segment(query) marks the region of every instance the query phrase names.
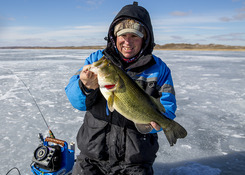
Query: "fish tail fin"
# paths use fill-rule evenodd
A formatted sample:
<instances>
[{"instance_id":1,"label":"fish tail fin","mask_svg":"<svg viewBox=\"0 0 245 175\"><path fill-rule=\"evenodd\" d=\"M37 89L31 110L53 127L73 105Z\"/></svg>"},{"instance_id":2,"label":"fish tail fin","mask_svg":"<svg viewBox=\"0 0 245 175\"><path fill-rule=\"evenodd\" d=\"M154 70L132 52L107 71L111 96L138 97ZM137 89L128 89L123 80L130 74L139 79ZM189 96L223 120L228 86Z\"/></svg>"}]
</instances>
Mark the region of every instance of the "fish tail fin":
<instances>
[{"instance_id":1,"label":"fish tail fin","mask_svg":"<svg viewBox=\"0 0 245 175\"><path fill-rule=\"evenodd\" d=\"M176 122L173 121L170 127L169 127L165 129L164 130L165 136L166 134L167 139L170 144L170 146L173 146L175 143L176 145L177 139L181 138L185 138L187 136L187 132L181 125Z\"/></svg>"}]
</instances>

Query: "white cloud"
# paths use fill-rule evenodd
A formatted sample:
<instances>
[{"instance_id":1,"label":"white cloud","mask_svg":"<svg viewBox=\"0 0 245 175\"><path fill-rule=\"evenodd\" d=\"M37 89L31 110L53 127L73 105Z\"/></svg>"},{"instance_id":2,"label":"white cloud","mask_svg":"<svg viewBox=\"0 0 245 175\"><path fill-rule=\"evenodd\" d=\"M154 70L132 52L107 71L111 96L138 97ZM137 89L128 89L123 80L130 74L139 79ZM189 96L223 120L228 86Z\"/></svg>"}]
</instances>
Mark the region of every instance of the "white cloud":
<instances>
[{"instance_id":1,"label":"white cloud","mask_svg":"<svg viewBox=\"0 0 245 175\"><path fill-rule=\"evenodd\" d=\"M172 39L177 40L183 40L184 39L183 36L170 36Z\"/></svg>"},{"instance_id":2,"label":"white cloud","mask_svg":"<svg viewBox=\"0 0 245 175\"><path fill-rule=\"evenodd\" d=\"M220 19L220 21L227 22L231 21L233 19L229 17L222 17L218 19Z\"/></svg>"},{"instance_id":3,"label":"white cloud","mask_svg":"<svg viewBox=\"0 0 245 175\"><path fill-rule=\"evenodd\" d=\"M245 13L239 13L233 16L234 21L235 20L239 20L241 21L245 20Z\"/></svg>"},{"instance_id":4,"label":"white cloud","mask_svg":"<svg viewBox=\"0 0 245 175\"><path fill-rule=\"evenodd\" d=\"M227 22L237 21L241 21L245 20L245 7L241 7L243 8L240 8L236 10L235 14L232 15L227 17L228 16L224 16L220 18L219 17L220 21Z\"/></svg>"},{"instance_id":5,"label":"white cloud","mask_svg":"<svg viewBox=\"0 0 245 175\"><path fill-rule=\"evenodd\" d=\"M187 12L179 11L174 11L170 13L170 15L175 16L187 16L191 15L192 12L191 11Z\"/></svg>"},{"instance_id":6,"label":"white cloud","mask_svg":"<svg viewBox=\"0 0 245 175\"><path fill-rule=\"evenodd\" d=\"M1 20L6 21L15 21L16 19L12 17L8 17L0 16L0 22Z\"/></svg>"},{"instance_id":7,"label":"white cloud","mask_svg":"<svg viewBox=\"0 0 245 175\"><path fill-rule=\"evenodd\" d=\"M210 38L215 39L221 41L245 41L245 33L227 33L229 34L215 35L210 37Z\"/></svg>"},{"instance_id":8,"label":"white cloud","mask_svg":"<svg viewBox=\"0 0 245 175\"><path fill-rule=\"evenodd\" d=\"M86 4L91 5L91 6L98 5L102 4L104 0L86 0L86 2L85 0Z\"/></svg>"},{"instance_id":9,"label":"white cloud","mask_svg":"<svg viewBox=\"0 0 245 175\"><path fill-rule=\"evenodd\" d=\"M190 16L186 16L176 17L165 16L156 18L152 20L153 26L174 26L172 25L178 26L196 24L201 24L203 25L209 23L215 23L219 22L217 16L206 16L196 15L192 15Z\"/></svg>"},{"instance_id":10,"label":"white cloud","mask_svg":"<svg viewBox=\"0 0 245 175\"><path fill-rule=\"evenodd\" d=\"M77 5L77 6L76 8L90 11L93 10L97 9L103 4L104 0L81 0L82 5L81 3L81 5Z\"/></svg>"},{"instance_id":11,"label":"white cloud","mask_svg":"<svg viewBox=\"0 0 245 175\"><path fill-rule=\"evenodd\" d=\"M237 21L241 21L245 20L245 13L237 13L237 14L231 17L221 17L220 20L224 22L230 22Z\"/></svg>"},{"instance_id":12,"label":"white cloud","mask_svg":"<svg viewBox=\"0 0 245 175\"><path fill-rule=\"evenodd\" d=\"M0 46L21 45L31 46L34 45L59 46L70 45L89 45L93 45L93 43L104 43L104 38L107 34L107 26L73 26L75 27L53 28L30 27L10 27L0 28L0 39L2 42Z\"/></svg>"},{"instance_id":13,"label":"white cloud","mask_svg":"<svg viewBox=\"0 0 245 175\"><path fill-rule=\"evenodd\" d=\"M245 7L241 7L243 8L238 9L239 12L245 12Z\"/></svg>"}]
</instances>

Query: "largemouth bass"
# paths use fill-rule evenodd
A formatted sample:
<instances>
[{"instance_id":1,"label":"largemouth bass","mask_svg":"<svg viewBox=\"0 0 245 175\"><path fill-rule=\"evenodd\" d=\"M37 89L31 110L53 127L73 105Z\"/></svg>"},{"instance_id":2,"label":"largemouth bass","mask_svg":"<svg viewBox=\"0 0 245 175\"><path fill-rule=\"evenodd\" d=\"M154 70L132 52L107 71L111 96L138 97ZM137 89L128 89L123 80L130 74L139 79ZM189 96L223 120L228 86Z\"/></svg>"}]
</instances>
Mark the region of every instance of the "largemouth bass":
<instances>
[{"instance_id":1,"label":"largemouth bass","mask_svg":"<svg viewBox=\"0 0 245 175\"><path fill-rule=\"evenodd\" d=\"M187 132L181 125L174 121L168 118L164 114L165 110L161 103L156 101L153 97L149 96L137 83L126 74L123 70L116 66L109 60L103 57L101 59L91 65L90 71L91 71L97 74L99 87L101 92L107 101L108 108L112 112L114 109L122 115L128 119L134 122L137 129L140 133L145 134L150 132L153 128L150 123L153 121L160 125L164 132L171 147L176 143L178 138L183 138L187 136Z\"/></svg>"}]
</instances>

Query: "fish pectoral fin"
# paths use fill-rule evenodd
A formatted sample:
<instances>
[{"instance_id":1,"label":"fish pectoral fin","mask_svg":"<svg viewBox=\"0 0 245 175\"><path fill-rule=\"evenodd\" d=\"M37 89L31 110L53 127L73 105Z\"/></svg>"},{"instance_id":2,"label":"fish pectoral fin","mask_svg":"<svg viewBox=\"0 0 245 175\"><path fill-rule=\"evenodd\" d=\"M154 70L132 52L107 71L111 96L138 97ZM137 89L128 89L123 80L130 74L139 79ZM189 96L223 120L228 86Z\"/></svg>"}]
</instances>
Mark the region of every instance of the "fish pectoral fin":
<instances>
[{"instance_id":1,"label":"fish pectoral fin","mask_svg":"<svg viewBox=\"0 0 245 175\"><path fill-rule=\"evenodd\" d=\"M139 124L135 123L135 125L138 131L143 134L146 134L152 131L153 129L152 125L150 124Z\"/></svg>"},{"instance_id":2,"label":"fish pectoral fin","mask_svg":"<svg viewBox=\"0 0 245 175\"><path fill-rule=\"evenodd\" d=\"M114 102L114 94L111 94L108 99L107 102L108 108L110 112L113 112L114 110L113 104Z\"/></svg>"}]
</instances>

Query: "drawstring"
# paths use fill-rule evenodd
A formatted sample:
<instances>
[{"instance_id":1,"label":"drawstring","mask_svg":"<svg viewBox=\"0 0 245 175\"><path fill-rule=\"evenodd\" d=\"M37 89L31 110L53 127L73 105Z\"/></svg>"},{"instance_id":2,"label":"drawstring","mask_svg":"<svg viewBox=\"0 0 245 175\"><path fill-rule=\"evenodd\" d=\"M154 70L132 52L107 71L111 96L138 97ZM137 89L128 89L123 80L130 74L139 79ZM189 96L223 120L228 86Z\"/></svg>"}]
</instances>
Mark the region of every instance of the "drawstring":
<instances>
[{"instance_id":1,"label":"drawstring","mask_svg":"<svg viewBox=\"0 0 245 175\"><path fill-rule=\"evenodd\" d=\"M110 113L107 102L106 104L106 114L108 117Z\"/></svg>"}]
</instances>

